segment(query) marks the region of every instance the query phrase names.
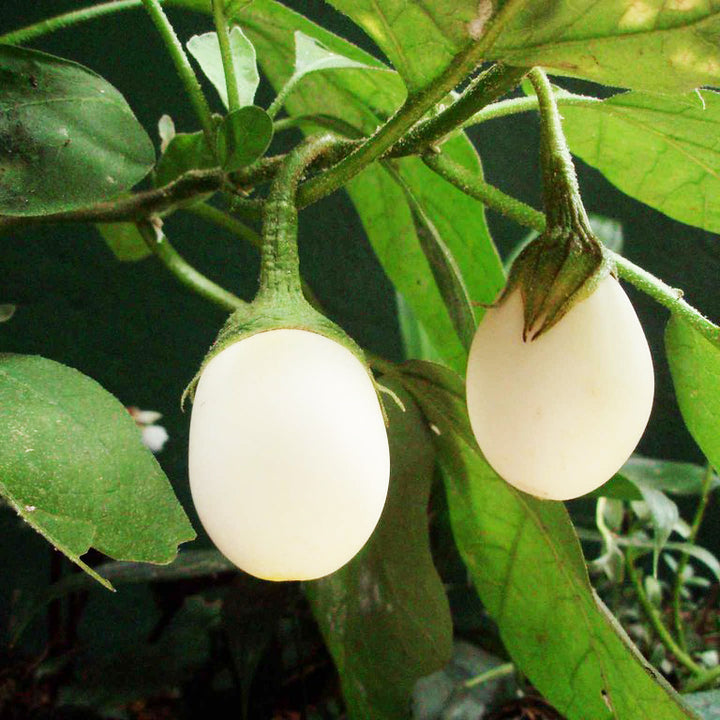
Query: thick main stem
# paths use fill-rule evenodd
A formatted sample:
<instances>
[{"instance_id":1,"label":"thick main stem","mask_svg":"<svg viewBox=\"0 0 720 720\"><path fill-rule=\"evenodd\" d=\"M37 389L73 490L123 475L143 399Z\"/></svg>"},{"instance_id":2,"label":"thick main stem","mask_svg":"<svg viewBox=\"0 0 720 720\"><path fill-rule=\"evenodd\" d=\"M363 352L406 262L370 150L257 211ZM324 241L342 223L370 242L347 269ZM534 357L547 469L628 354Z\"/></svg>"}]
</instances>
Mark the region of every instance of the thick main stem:
<instances>
[{"instance_id":1,"label":"thick main stem","mask_svg":"<svg viewBox=\"0 0 720 720\"><path fill-rule=\"evenodd\" d=\"M333 135L322 135L309 138L291 151L287 156L273 182L264 208L261 259L260 287L257 299L274 298L280 294L303 297L297 243L298 209L297 195L299 183L308 167L321 155L340 141Z\"/></svg>"}]
</instances>

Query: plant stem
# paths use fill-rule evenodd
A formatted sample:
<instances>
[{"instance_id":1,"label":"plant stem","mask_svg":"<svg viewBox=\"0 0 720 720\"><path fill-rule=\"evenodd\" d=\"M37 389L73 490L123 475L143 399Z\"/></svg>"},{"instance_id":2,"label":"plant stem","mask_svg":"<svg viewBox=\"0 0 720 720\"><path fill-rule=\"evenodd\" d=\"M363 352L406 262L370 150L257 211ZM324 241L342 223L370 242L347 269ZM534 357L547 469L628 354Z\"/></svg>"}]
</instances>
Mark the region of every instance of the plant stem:
<instances>
[{"instance_id":1,"label":"plant stem","mask_svg":"<svg viewBox=\"0 0 720 720\"><path fill-rule=\"evenodd\" d=\"M528 72L528 68L508 67L501 64L495 64L489 69L477 76L459 98L447 108L436 116L419 123L392 147L390 155L399 156L417 153L462 127L462 123L482 108L514 88Z\"/></svg>"},{"instance_id":2,"label":"plant stem","mask_svg":"<svg viewBox=\"0 0 720 720\"><path fill-rule=\"evenodd\" d=\"M690 693L699 691L715 683L720 677L720 666L717 666L709 670L703 672L695 677L689 679L682 689L682 693Z\"/></svg>"},{"instance_id":3,"label":"plant stem","mask_svg":"<svg viewBox=\"0 0 720 720\"><path fill-rule=\"evenodd\" d=\"M274 119L277 114L284 104L287 97L302 76L299 76L293 73L280 90L266 111L269 116Z\"/></svg>"},{"instance_id":4,"label":"plant stem","mask_svg":"<svg viewBox=\"0 0 720 720\"><path fill-rule=\"evenodd\" d=\"M525 97L513 98L496 102L480 110L463 123L462 127L466 128L493 119L536 110L539 106L537 95ZM563 90L554 92L557 105L562 106L587 106L603 102L600 98L569 93Z\"/></svg>"},{"instance_id":5,"label":"plant stem","mask_svg":"<svg viewBox=\"0 0 720 720\"><path fill-rule=\"evenodd\" d=\"M278 294L289 296L302 297L302 283L300 274L297 238L298 211L296 197L300 180L307 169L318 157L329 151L340 142L334 135L327 134L308 138L290 152L276 175L266 202L263 219L260 283L258 298L265 296L274 301Z\"/></svg>"},{"instance_id":6,"label":"plant stem","mask_svg":"<svg viewBox=\"0 0 720 720\"><path fill-rule=\"evenodd\" d=\"M679 646L665 625L658 611L648 597L644 589L641 577L634 565L633 555L629 550L626 554L626 564L629 577L633 584L641 606L645 614L658 637L665 647L676 659L680 663L694 675L699 675L703 673L703 669Z\"/></svg>"},{"instance_id":7,"label":"plant stem","mask_svg":"<svg viewBox=\"0 0 720 720\"><path fill-rule=\"evenodd\" d=\"M274 122L274 133L276 134L295 127L305 125L310 125L335 132L339 135L355 139L363 137L363 133L358 128L343 120L330 115L320 114L307 114L288 117L283 118Z\"/></svg>"},{"instance_id":8,"label":"plant stem","mask_svg":"<svg viewBox=\"0 0 720 720\"><path fill-rule=\"evenodd\" d=\"M48 18L29 26L15 30L0 36L0 43L19 45L44 35L106 15L129 9L137 8L142 6L142 0L115 0L65 13L54 17Z\"/></svg>"},{"instance_id":9,"label":"plant stem","mask_svg":"<svg viewBox=\"0 0 720 720\"><path fill-rule=\"evenodd\" d=\"M221 210L207 203L196 203L187 208L187 211L211 223L223 228L233 234L246 240L259 250L262 244L262 239L259 233L252 228L228 213Z\"/></svg>"},{"instance_id":10,"label":"plant stem","mask_svg":"<svg viewBox=\"0 0 720 720\"><path fill-rule=\"evenodd\" d=\"M161 36L174 63L177 71L200 123L209 147L214 150L215 144L215 137L213 121L210 109L199 82L181 43L160 4L160 0L141 0Z\"/></svg>"},{"instance_id":11,"label":"plant stem","mask_svg":"<svg viewBox=\"0 0 720 720\"><path fill-rule=\"evenodd\" d=\"M177 279L184 285L200 296L229 311L233 311L246 306L246 302L215 283L191 266L171 245L160 228L148 219L137 223L137 227L148 247Z\"/></svg>"},{"instance_id":12,"label":"plant stem","mask_svg":"<svg viewBox=\"0 0 720 720\"><path fill-rule=\"evenodd\" d=\"M545 215L539 211L494 187L445 156L428 154L423 158L428 166L460 190L484 203L487 207L500 213L520 224L542 233L546 228ZM671 287L658 278L624 257L606 248L605 252L616 267L619 277L630 283L678 316L714 345L720 348L720 328L684 300L682 291Z\"/></svg>"},{"instance_id":13,"label":"plant stem","mask_svg":"<svg viewBox=\"0 0 720 720\"><path fill-rule=\"evenodd\" d=\"M404 136L406 132L463 80L475 70L512 16L520 10L524 3L520 0L508 0L497 14L480 39L473 41L453 59L451 63L441 74L422 89L409 95L397 112L365 142L325 173L306 183L298 192L298 205L303 207L316 201L343 186L369 164L380 157Z\"/></svg>"},{"instance_id":14,"label":"plant stem","mask_svg":"<svg viewBox=\"0 0 720 720\"><path fill-rule=\"evenodd\" d=\"M225 0L212 0L213 17L218 38L226 85L229 111L231 112L240 109L240 99L234 63L230 44L230 40L227 23L224 12L224 4Z\"/></svg>"},{"instance_id":15,"label":"plant stem","mask_svg":"<svg viewBox=\"0 0 720 720\"><path fill-rule=\"evenodd\" d=\"M683 649L687 649L685 634L681 610L681 597L683 585L683 576L689 561L689 555L686 551L680 555L675 573L672 595L673 618L675 630L679 643ZM712 488L713 472L713 466L708 462L705 474L703 478L702 489L699 502L695 513L690 532L686 540L689 544L694 544L703 521Z\"/></svg>"},{"instance_id":16,"label":"plant stem","mask_svg":"<svg viewBox=\"0 0 720 720\"><path fill-rule=\"evenodd\" d=\"M476 687L492 680L514 674L516 670L514 663L506 663L495 667L479 675L468 680L463 683L464 687L468 689Z\"/></svg>"}]
</instances>

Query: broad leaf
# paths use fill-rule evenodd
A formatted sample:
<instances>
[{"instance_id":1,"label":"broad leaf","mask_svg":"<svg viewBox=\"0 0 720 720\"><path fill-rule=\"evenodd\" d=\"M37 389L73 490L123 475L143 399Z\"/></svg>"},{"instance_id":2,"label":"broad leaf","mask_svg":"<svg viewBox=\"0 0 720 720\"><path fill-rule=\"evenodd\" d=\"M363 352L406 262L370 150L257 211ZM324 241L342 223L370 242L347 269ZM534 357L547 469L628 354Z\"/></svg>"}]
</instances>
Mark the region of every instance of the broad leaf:
<instances>
[{"instance_id":1,"label":"broad leaf","mask_svg":"<svg viewBox=\"0 0 720 720\"><path fill-rule=\"evenodd\" d=\"M404 411L392 400L387 400L392 473L388 498L380 522L363 550L349 563L334 574L306 585L314 612L339 672L349 716L352 720L400 720L407 717L412 690L417 680L443 667L451 659L452 625L445 591L434 567L429 546L427 509L435 463L433 445L419 409L396 382L391 388L399 394L405 407Z\"/></svg>"},{"instance_id":2,"label":"broad leaf","mask_svg":"<svg viewBox=\"0 0 720 720\"><path fill-rule=\"evenodd\" d=\"M195 534L168 481L154 457L142 444L138 427L121 404L91 379L64 365L35 356L3 355L0 359L0 493L28 523L77 564L91 572L80 558L91 546L115 559L167 564L175 558L178 544L193 539Z\"/></svg>"},{"instance_id":3,"label":"broad leaf","mask_svg":"<svg viewBox=\"0 0 720 720\"><path fill-rule=\"evenodd\" d=\"M118 260L125 262L134 262L149 256L151 252L134 223L127 222L103 223L95 225L108 246Z\"/></svg>"},{"instance_id":4,"label":"broad leaf","mask_svg":"<svg viewBox=\"0 0 720 720\"><path fill-rule=\"evenodd\" d=\"M665 341L667 354L676 395L685 424L702 451L714 468L720 468L720 348L709 341L684 321L673 314L666 330Z\"/></svg>"},{"instance_id":5,"label":"broad leaf","mask_svg":"<svg viewBox=\"0 0 720 720\"><path fill-rule=\"evenodd\" d=\"M339 118L368 135L402 104L405 94L401 79L368 54L271 0L257 0L249 5L241 1L231 4L232 17L242 24L258 51L264 71L276 89L283 87L292 73L295 60L295 31L299 30L321 42L329 51L374 68L370 70L328 70L309 74L286 101L286 108L291 115L323 114ZM402 191L383 168L373 164L351 181L347 187L373 247L389 278L405 298L445 362L459 371L465 368L465 351L456 333L416 234L411 214ZM503 281L502 269L494 246L489 236L481 206L436 176L417 159L408 157L399 163L401 174L421 203L457 263L471 299L475 303L492 303ZM465 137L459 136L445 144L444 148L452 158L474 172L481 172L477 155ZM172 0L174 4L206 10L206 4L200 0Z\"/></svg>"},{"instance_id":6,"label":"broad leaf","mask_svg":"<svg viewBox=\"0 0 720 720\"><path fill-rule=\"evenodd\" d=\"M204 169L216 167L218 163L213 151L208 146L203 131L193 133L179 133L173 136L169 142L165 151L161 157L156 169L154 180L156 186L163 186L173 181L186 172L196 169Z\"/></svg>"},{"instance_id":7,"label":"broad leaf","mask_svg":"<svg viewBox=\"0 0 720 720\"><path fill-rule=\"evenodd\" d=\"M585 106L564 106L562 110L565 130L572 152L600 171L623 192L679 221L714 232L720 232L720 92L703 91L681 96L651 95L633 92L618 94L604 101Z\"/></svg>"},{"instance_id":8,"label":"broad leaf","mask_svg":"<svg viewBox=\"0 0 720 720\"><path fill-rule=\"evenodd\" d=\"M69 210L116 197L141 180L151 170L155 159L152 143L120 93L104 79L78 64L40 52L0 44L0 197L0 214L23 216L42 215Z\"/></svg>"},{"instance_id":9,"label":"broad leaf","mask_svg":"<svg viewBox=\"0 0 720 720\"><path fill-rule=\"evenodd\" d=\"M671 688L642 658L591 588L580 546L565 508L561 503L542 501L518 491L500 479L482 457L472 435L466 413L462 380L449 371L426 363L408 363L402 380L418 401L435 430L434 437L445 476L453 531L459 548L485 606L498 625L505 645L520 669L568 720L601 720L605 718L652 718L656 720L680 720L694 717Z\"/></svg>"},{"instance_id":10,"label":"broad leaf","mask_svg":"<svg viewBox=\"0 0 720 720\"><path fill-rule=\"evenodd\" d=\"M489 55L513 65L526 66L541 65L553 73L576 76L608 85L655 92L685 92L703 85L717 85L720 80L720 46L717 41L720 30L720 7L714 2L651 0L579 0L572 2L548 2L544 0L529 0L515 5L519 10L492 48Z\"/></svg>"},{"instance_id":11,"label":"broad leaf","mask_svg":"<svg viewBox=\"0 0 720 720\"><path fill-rule=\"evenodd\" d=\"M233 112L225 117L218 128L217 143L217 154L222 167L228 172L233 172L248 165L262 156L270 144L273 134L273 122L264 110L256 106L250 105Z\"/></svg>"},{"instance_id":12,"label":"broad leaf","mask_svg":"<svg viewBox=\"0 0 720 720\"><path fill-rule=\"evenodd\" d=\"M453 3L398 0L329 0L330 4L347 15L373 39L405 81L409 90L414 91L428 84L450 64L454 56L472 41L472 36L481 34L484 24L492 10L490 3L473 0L458 0Z\"/></svg>"},{"instance_id":13,"label":"broad leaf","mask_svg":"<svg viewBox=\"0 0 720 720\"><path fill-rule=\"evenodd\" d=\"M240 27L234 25L229 33L231 53L241 107L253 104L256 91L260 81L258 70L255 50L251 42L243 33ZM212 31L201 35L191 37L187 44L188 49L200 66L203 72L216 89L224 105L228 108L228 97L226 81L217 33Z\"/></svg>"}]
</instances>

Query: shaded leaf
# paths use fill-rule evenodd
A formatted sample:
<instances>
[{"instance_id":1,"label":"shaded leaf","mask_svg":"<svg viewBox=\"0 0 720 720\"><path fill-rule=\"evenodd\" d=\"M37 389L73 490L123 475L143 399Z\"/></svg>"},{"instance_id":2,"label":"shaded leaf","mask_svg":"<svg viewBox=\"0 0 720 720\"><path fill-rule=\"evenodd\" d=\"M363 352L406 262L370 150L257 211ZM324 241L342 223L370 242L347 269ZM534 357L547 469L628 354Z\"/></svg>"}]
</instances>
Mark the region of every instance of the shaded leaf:
<instances>
[{"instance_id":1,"label":"shaded leaf","mask_svg":"<svg viewBox=\"0 0 720 720\"><path fill-rule=\"evenodd\" d=\"M267 149L271 141L273 133L273 122L264 110L256 106L250 105L233 112L225 117L218 128L217 143L217 152L222 168L228 172L233 172L248 165L262 156Z\"/></svg>"},{"instance_id":2,"label":"shaded leaf","mask_svg":"<svg viewBox=\"0 0 720 720\"><path fill-rule=\"evenodd\" d=\"M585 106L564 106L562 110L565 130L572 152L600 171L623 192L679 221L715 232L720 231L720 93L708 90L681 96L651 95L633 92L618 94L604 101Z\"/></svg>"},{"instance_id":3,"label":"shaded leaf","mask_svg":"<svg viewBox=\"0 0 720 720\"><path fill-rule=\"evenodd\" d=\"M155 172L155 185L159 187L170 183L184 173L194 169L205 169L216 167L218 163L213 151L208 146L203 132L190 133L192 134L180 133L174 135L168 144L166 150L161 157Z\"/></svg>"},{"instance_id":4,"label":"shaded leaf","mask_svg":"<svg viewBox=\"0 0 720 720\"><path fill-rule=\"evenodd\" d=\"M398 320L404 351L404 359L421 359L433 362L441 362L440 356L432 345L427 333L417 319L411 308L400 293L396 292Z\"/></svg>"},{"instance_id":5,"label":"shaded leaf","mask_svg":"<svg viewBox=\"0 0 720 720\"><path fill-rule=\"evenodd\" d=\"M472 436L465 407L463 381L448 370L425 363L412 362L404 366L403 382L420 404L429 422L438 429L434 436L445 478L453 530L458 546L488 612L497 622L505 645L519 668L555 707L570 720L648 717L663 720L695 717L668 684L641 657L634 646L592 590L577 537L563 504L528 497L500 479L484 460Z\"/></svg>"},{"instance_id":6,"label":"shaded leaf","mask_svg":"<svg viewBox=\"0 0 720 720\"><path fill-rule=\"evenodd\" d=\"M134 223L126 222L100 223L95 226L110 249L118 260L126 262L134 262L145 258L152 254Z\"/></svg>"},{"instance_id":7,"label":"shaded leaf","mask_svg":"<svg viewBox=\"0 0 720 720\"><path fill-rule=\"evenodd\" d=\"M623 466L619 472L623 476L634 481L640 481L664 492L676 495L701 495L703 488L704 478L707 472L705 467L691 463L672 461L633 455ZM710 489L720 488L720 480L714 473L710 481Z\"/></svg>"},{"instance_id":8,"label":"shaded leaf","mask_svg":"<svg viewBox=\"0 0 720 720\"><path fill-rule=\"evenodd\" d=\"M657 92L680 93L705 85L717 85L720 80L720 45L716 42L720 31L720 9L715 3L656 0L603 0L579 0L571 3L532 0L521 4L515 17L502 33L490 52L493 59L501 59L512 65L526 66L541 65L553 73L580 77L608 85Z\"/></svg>"},{"instance_id":9,"label":"shaded leaf","mask_svg":"<svg viewBox=\"0 0 720 720\"><path fill-rule=\"evenodd\" d=\"M702 451L715 468L720 468L720 348L713 344L677 316L673 315L668 324L665 335L665 345L676 395L685 424Z\"/></svg>"},{"instance_id":10,"label":"shaded leaf","mask_svg":"<svg viewBox=\"0 0 720 720\"><path fill-rule=\"evenodd\" d=\"M295 43L295 59L293 76L295 81L312 72L329 69L348 68L373 68L373 66L358 61L332 51L326 48L317 40L298 30L294 33Z\"/></svg>"},{"instance_id":11,"label":"shaded leaf","mask_svg":"<svg viewBox=\"0 0 720 720\"><path fill-rule=\"evenodd\" d=\"M0 361L0 492L31 526L85 570L89 570L80 558L91 546L116 559L169 563L176 557L178 544L193 539L195 534L168 481L152 454L142 445L138 428L123 406L91 379L68 367L36 356L2 355Z\"/></svg>"},{"instance_id":12,"label":"shaded leaf","mask_svg":"<svg viewBox=\"0 0 720 720\"><path fill-rule=\"evenodd\" d=\"M249 39L245 36L240 27L236 25L229 31L230 46L240 103L241 107L252 105L254 101L256 91L260 80L257 65L255 49ZM209 32L202 35L191 37L187 44L188 50L199 64L203 72L216 89L225 107L228 108L228 96L223 64L218 38L216 32Z\"/></svg>"},{"instance_id":13,"label":"shaded leaf","mask_svg":"<svg viewBox=\"0 0 720 720\"><path fill-rule=\"evenodd\" d=\"M34 216L69 210L116 197L141 180L151 170L155 159L152 143L120 93L104 79L78 64L37 51L0 44L0 214L21 216Z\"/></svg>"},{"instance_id":14,"label":"shaded leaf","mask_svg":"<svg viewBox=\"0 0 720 720\"><path fill-rule=\"evenodd\" d=\"M451 655L452 625L445 591L433 564L429 546L427 509L434 468L433 446L419 410L397 383L391 383L392 390L400 394L405 409L404 413L395 402L387 402L392 472L388 497L380 522L363 550L343 568L326 578L305 584L313 610L338 669L350 719L389 720L407 718L411 693L417 679L443 667Z\"/></svg>"}]
</instances>

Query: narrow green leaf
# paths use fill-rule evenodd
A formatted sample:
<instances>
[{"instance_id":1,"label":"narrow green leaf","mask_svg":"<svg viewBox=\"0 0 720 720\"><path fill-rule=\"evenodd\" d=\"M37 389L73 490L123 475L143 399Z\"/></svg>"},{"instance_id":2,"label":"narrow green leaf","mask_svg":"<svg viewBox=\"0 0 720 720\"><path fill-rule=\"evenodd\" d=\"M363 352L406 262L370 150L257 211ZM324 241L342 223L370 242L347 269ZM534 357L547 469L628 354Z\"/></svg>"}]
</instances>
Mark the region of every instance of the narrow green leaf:
<instances>
[{"instance_id":1,"label":"narrow green leaf","mask_svg":"<svg viewBox=\"0 0 720 720\"><path fill-rule=\"evenodd\" d=\"M715 469L720 468L720 350L682 320L673 315L667 327L665 335L665 344L676 395L685 424L702 451Z\"/></svg>"},{"instance_id":2,"label":"narrow green leaf","mask_svg":"<svg viewBox=\"0 0 720 720\"><path fill-rule=\"evenodd\" d=\"M245 36L240 27L236 25L230 31L229 35L231 52L241 107L253 104L256 91L260 81L256 57L255 48L249 39ZM225 107L228 108L228 96L225 76L217 33L212 31L201 35L191 37L187 44L188 50L198 63L205 75L216 89Z\"/></svg>"},{"instance_id":3,"label":"narrow green leaf","mask_svg":"<svg viewBox=\"0 0 720 720\"><path fill-rule=\"evenodd\" d=\"M653 531L653 575L656 576L659 556L663 548L667 543L672 532L680 518L678 507L666 494L649 483L639 478L630 477L631 481L637 486L642 496L643 501L649 512Z\"/></svg>"},{"instance_id":4,"label":"narrow green leaf","mask_svg":"<svg viewBox=\"0 0 720 720\"><path fill-rule=\"evenodd\" d=\"M317 40L298 30L294 33L295 45L295 59L293 75L296 81L309 73L328 69L351 68L366 68L373 69L373 66L358 61L332 51L326 48Z\"/></svg>"},{"instance_id":5,"label":"narrow green leaf","mask_svg":"<svg viewBox=\"0 0 720 720\"><path fill-rule=\"evenodd\" d=\"M651 0L584 0L549 3L545 0L531 0L524 3L514 19L503 32L491 50L491 56L513 65L526 66L541 65L553 73L581 77L607 85L655 92L680 93L705 85L717 85L720 80L720 46L717 41L720 30L720 7L714 2Z\"/></svg>"},{"instance_id":6,"label":"narrow green leaf","mask_svg":"<svg viewBox=\"0 0 720 720\"><path fill-rule=\"evenodd\" d=\"M404 350L405 359L420 359L435 362L441 362L441 358L433 346L427 333L418 320L410 306L400 293L396 292L398 319Z\"/></svg>"},{"instance_id":7,"label":"narrow green leaf","mask_svg":"<svg viewBox=\"0 0 720 720\"><path fill-rule=\"evenodd\" d=\"M572 152L600 171L623 192L679 221L715 232L720 231L720 101L720 93L707 90L680 96L666 96L627 92L588 106L563 106L564 127Z\"/></svg>"},{"instance_id":8,"label":"narrow green leaf","mask_svg":"<svg viewBox=\"0 0 720 720\"><path fill-rule=\"evenodd\" d=\"M117 259L124 262L133 262L141 260L149 256L151 252L134 223L124 222L117 223L105 223L97 224L96 227L106 243Z\"/></svg>"},{"instance_id":9,"label":"narrow green leaf","mask_svg":"<svg viewBox=\"0 0 720 720\"><path fill-rule=\"evenodd\" d=\"M444 472L454 536L486 609L497 622L504 642L514 661L530 680L568 720L594 720L651 717L655 720L678 720L696 717L666 682L641 657L628 638L592 590L577 537L563 504L539 500L519 492L500 479L485 461L473 440L466 413L462 380L449 371L417 361L405 365L403 380L435 429L434 438Z\"/></svg>"},{"instance_id":10,"label":"narrow green leaf","mask_svg":"<svg viewBox=\"0 0 720 720\"><path fill-rule=\"evenodd\" d=\"M156 168L154 182L159 187L168 184L186 172L195 169L205 169L217 166L217 160L213 152L208 146L205 136L203 132L190 133L192 134L178 133L172 137Z\"/></svg>"},{"instance_id":11,"label":"narrow green leaf","mask_svg":"<svg viewBox=\"0 0 720 720\"><path fill-rule=\"evenodd\" d=\"M250 105L233 112L225 117L218 128L217 143L217 152L222 168L228 172L232 172L248 165L262 156L269 146L273 135L273 121L264 110L254 105Z\"/></svg>"},{"instance_id":12,"label":"narrow green leaf","mask_svg":"<svg viewBox=\"0 0 720 720\"><path fill-rule=\"evenodd\" d=\"M164 474L153 456L142 444L139 429L123 406L91 379L68 367L36 356L1 355L0 363L0 492L29 523L72 560L87 570L79 558L92 546L113 558L165 564L175 559L178 544L193 539L195 535Z\"/></svg>"},{"instance_id":13,"label":"narrow green leaf","mask_svg":"<svg viewBox=\"0 0 720 720\"><path fill-rule=\"evenodd\" d=\"M151 170L155 159L152 143L120 93L104 79L78 64L40 52L0 44L0 214L20 216L34 216L69 210L116 197L141 180Z\"/></svg>"},{"instance_id":14,"label":"narrow green leaf","mask_svg":"<svg viewBox=\"0 0 720 720\"><path fill-rule=\"evenodd\" d=\"M306 588L314 612L339 672L349 717L353 720L401 720L408 717L411 694L416 680L441 668L449 661L452 647L452 626L446 593L434 567L429 546L427 507L435 464L433 445L419 409L396 381L391 387L400 397L405 407L403 412L394 401L387 401L392 473L388 498L380 522L363 550L343 568L324 579L307 583Z\"/></svg>"}]
</instances>

